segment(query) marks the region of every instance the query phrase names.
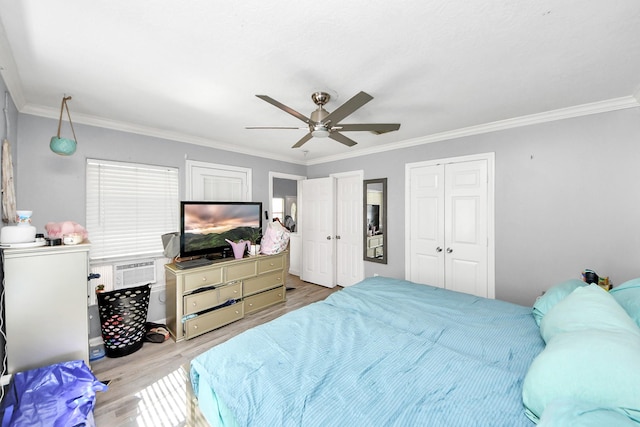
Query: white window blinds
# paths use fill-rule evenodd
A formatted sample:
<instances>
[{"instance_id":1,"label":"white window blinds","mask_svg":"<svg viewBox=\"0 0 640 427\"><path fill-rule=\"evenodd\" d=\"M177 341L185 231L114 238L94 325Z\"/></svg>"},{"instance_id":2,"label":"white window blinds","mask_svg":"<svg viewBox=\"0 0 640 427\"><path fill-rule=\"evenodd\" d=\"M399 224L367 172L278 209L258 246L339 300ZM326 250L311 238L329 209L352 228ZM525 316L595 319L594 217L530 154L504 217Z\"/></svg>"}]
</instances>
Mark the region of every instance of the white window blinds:
<instances>
[{"instance_id":1,"label":"white window blinds","mask_svg":"<svg viewBox=\"0 0 640 427\"><path fill-rule=\"evenodd\" d=\"M87 159L86 180L86 225L92 245L90 255L91 260L127 257L137 257L160 256L163 250L161 235L179 230L179 184L177 168Z\"/></svg>"}]
</instances>

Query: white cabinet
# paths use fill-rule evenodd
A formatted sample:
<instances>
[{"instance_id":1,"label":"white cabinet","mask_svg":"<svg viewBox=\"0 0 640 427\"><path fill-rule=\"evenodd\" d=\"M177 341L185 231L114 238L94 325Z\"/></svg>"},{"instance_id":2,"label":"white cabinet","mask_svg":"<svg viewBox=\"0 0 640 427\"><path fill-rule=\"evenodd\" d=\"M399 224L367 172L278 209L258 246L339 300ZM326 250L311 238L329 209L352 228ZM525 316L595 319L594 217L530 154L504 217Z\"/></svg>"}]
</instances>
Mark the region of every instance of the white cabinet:
<instances>
[{"instance_id":1,"label":"white cabinet","mask_svg":"<svg viewBox=\"0 0 640 427\"><path fill-rule=\"evenodd\" d=\"M89 244L31 248L3 249L3 263L5 294L5 311L8 373L13 373L70 360L83 360L89 365L87 290Z\"/></svg>"}]
</instances>

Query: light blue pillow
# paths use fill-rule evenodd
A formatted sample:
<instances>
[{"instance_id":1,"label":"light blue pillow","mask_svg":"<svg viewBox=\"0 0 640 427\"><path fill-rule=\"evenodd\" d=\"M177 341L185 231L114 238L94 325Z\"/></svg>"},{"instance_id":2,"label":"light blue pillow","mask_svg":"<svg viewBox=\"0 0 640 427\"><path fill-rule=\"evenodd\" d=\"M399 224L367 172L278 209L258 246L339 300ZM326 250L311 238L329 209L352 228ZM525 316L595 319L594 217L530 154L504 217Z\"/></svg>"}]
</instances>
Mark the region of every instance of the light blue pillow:
<instances>
[{"instance_id":1,"label":"light blue pillow","mask_svg":"<svg viewBox=\"0 0 640 427\"><path fill-rule=\"evenodd\" d=\"M640 401L638 394L640 379L640 334L631 333L624 329L615 330L593 329L556 334L548 343L546 347L533 361L524 380L522 394L527 416L536 422L552 402L562 399L571 399L594 403L595 407L612 408L625 414L635 421L640 421Z\"/></svg>"},{"instance_id":2,"label":"light blue pillow","mask_svg":"<svg viewBox=\"0 0 640 427\"><path fill-rule=\"evenodd\" d=\"M604 408L592 403L577 401L573 399L568 399L551 402L545 409L538 423L538 427L601 427L605 426L628 427L638 427L640 424L633 421L623 413L610 408Z\"/></svg>"},{"instance_id":3,"label":"light blue pillow","mask_svg":"<svg viewBox=\"0 0 640 427\"><path fill-rule=\"evenodd\" d=\"M596 284L590 285L578 288L549 310L540 323L540 334L547 344L558 334L562 333L585 330L598 330L613 331L622 330L640 336L640 329L609 293Z\"/></svg>"},{"instance_id":4,"label":"light blue pillow","mask_svg":"<svg viewBox=\"0 0 640 427\"><path fill-rule=\"evenodd\" d=\"M541 296L537 300L533 306L532 311L534 317L537 324L540 325L541 320L550 309L572 292L579 287L586 286L586 283L578 279L571 279L556 285L549 289Z\"/></svg>"},{"instance_id":5,"label":"light blue pillow","mask_svg":"<svg viewBox=\"0 0 640 427\"><path fill-rule=\"evenodd\" d=\"M636 278L628 281L618 286L611 289L610 293L614 298L624 309L627 313L635 322L640 327L640 278Z\"/></svg>"}]
</instances>

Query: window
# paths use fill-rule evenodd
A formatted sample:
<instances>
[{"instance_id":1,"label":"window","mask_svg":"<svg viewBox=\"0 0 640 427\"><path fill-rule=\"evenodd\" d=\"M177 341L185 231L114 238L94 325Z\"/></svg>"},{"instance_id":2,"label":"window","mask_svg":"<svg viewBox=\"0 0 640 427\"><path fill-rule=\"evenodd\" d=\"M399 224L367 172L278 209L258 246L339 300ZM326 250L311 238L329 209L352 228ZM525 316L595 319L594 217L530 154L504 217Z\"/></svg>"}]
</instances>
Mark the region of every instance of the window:
<instances>
[{"instance_id":1,"label":"window","mask_svg":"<svg viewBox=\"0 0 640 427\"><path fill-rule=\"evenodd\" d=\"M91 260L103 260L126 257L130 258L139 257L161 256L163 250L161 235L170 232L176 232L179 227L179 185L177 168L90 159L87 159L86 180L86 219L89 238L92 244L90 255Z\"/></svg>"},{"instance_id":2,"label":"window","mask_svg":"<svg viewBox=\"0 0 640 427\"><path fill-rule=\"evenodd\" d=\"M273 208L272 214L274 219L277 218L284 222L284 199L282 198L273 198L272 201L272 210Z\"/></svg>"}]
</instances>

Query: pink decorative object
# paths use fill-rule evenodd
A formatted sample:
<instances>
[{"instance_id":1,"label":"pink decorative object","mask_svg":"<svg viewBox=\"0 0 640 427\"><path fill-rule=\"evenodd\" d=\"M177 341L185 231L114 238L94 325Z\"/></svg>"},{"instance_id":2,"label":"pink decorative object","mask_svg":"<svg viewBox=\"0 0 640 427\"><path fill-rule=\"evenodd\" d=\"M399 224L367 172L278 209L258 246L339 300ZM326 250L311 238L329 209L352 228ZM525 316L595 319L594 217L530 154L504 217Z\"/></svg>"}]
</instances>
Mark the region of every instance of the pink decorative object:
<instances>
[{"instance_id":1,"label":"pink decorative object","mask_svg":"<svg viewBox=\"0 0 640 427\"><path fill-rule=\"evenodd\" d=\"M250 243L249 241L241 240L237 242L238 243L228 240L230 239L225 239L225 241L231 245L233 249L235 259L240 259L244 257L245 250L249 248L250 247Z\"/></svg>"},{"instance_id":2,"label":"pink decorative object","mask_svg":"<svg viewBox=\"0 0 640 427\"><path fill-rule=\"evenodd\" d=\"M71 221L65 221L60 223L50 222L45 225L45 229L49 238L63 238L64 235L76 234L80 234L82 236L82 240L87 240L88 236L87 230L81 225Z\"/></svg>"}]
</instances>

